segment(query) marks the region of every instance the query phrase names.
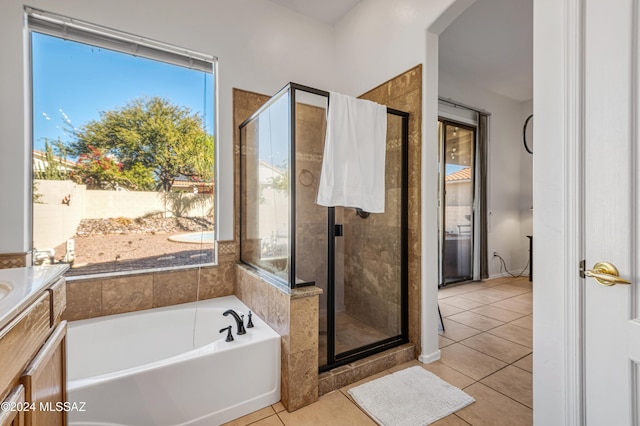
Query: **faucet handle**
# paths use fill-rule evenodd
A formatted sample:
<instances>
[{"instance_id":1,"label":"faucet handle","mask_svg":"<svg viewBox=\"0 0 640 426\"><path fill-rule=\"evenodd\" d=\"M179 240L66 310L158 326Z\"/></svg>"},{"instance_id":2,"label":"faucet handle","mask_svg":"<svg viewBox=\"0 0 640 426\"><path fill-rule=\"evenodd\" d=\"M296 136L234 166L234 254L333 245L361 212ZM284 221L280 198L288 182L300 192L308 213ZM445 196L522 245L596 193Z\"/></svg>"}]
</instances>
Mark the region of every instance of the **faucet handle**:
<instances>
[{"instance_id":1,"label":"faucet handle","mask_svg":"<svg viewBox=\"0 0 640 426\"><path fill-rule=\"evenodd\" d=\"M232 333L232 326L230 325L227 327L225 327L219 330L220 333L224 333L226 330L227 334L225 341L228 342L234 341L234 339Z\"/></svg>"},{"instance_id":2,"label":"faucet handle","mask_svg":"<svg viewBox=\"0 0 640 426\"><path fill-rule=\"evenodd\" d=\"M240 335L246 334L246 332L244 324L244 315L240 315L240 321L238 324L238 329L237 334Z\"/></svg>"},{"instance_id":3,"label":"faucet handle","mask_svg":"<svg viewBox=\"0 0 640 426\"><path fill-rule=\"evenodd\" d=\"M246 326L248 328L253 328L254 326L253 322L252 321L252 313L249 309L248 314L248 322Z\"/></svg>"}]
</instances>

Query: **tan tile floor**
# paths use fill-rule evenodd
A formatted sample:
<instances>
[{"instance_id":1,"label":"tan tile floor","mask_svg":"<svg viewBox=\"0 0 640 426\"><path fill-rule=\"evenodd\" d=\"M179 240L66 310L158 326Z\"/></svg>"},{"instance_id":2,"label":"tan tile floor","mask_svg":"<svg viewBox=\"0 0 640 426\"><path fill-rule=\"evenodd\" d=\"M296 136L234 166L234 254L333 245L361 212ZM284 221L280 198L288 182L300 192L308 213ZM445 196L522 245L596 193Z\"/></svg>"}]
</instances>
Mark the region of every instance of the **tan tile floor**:
<instances>
[{"instance_id":1,"label":"tan tile floor","mask_svg":"<svg viewBox=\"0 0 640 426\"><path fill-rule=\"evenodd\" d=\"M532 285L524 278L500 278L478 283L465 284L444 288L439 291L439 304L444 320L446 331L440 335L441 360L425 365L415 361L399 366L323 396L315 403L291 413L286 412L280 403L253 413L229 423L234 426L255 425L265 426L376 425L347 395L348 389L363 383L414 365L419 365L465 391L476 399L475 403L433 424L439 426L476 425L507 426L532 425Z\"/></svg>"}]
</instances>

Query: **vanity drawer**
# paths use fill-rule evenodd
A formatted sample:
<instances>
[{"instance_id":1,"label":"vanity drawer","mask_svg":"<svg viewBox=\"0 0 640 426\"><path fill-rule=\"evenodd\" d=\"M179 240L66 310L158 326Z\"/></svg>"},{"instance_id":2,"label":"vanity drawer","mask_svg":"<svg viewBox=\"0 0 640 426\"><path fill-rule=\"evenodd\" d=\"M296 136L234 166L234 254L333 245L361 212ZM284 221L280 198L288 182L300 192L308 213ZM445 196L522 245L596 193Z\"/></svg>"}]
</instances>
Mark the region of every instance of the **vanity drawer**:
<instances>
[{"instance_id":1,"label":"vanity drawer","mask_svg":"<svg viewBox=\"0 0 640 426\"><path fill-rule=\"evenodd\" d=\"M30 426L66 426L66 412L62 410L57 412L58 404L66 402L66 344L65 340L67 328L66 321L62 321L56 328L35 357L30 363L22 375L21 381L25 388L25 400L36 408L25 413L25 425ZM49 409L39 409L44 406Z\"/></svg>"},{"instance_id":2,"label":"vanity drawer","mask_svg":"<svg viewBox=\"0 0 640 426\"><path fill-rule=\"evenodd\" d=\"M38 351L49 334L50 330L50 292L44 292L36 301L22 312L0 331L0 379L0 386L4 386L0 391L0 395L4 396L17 383L20 376L29 362Z\"/></svg>"}]
</instances>

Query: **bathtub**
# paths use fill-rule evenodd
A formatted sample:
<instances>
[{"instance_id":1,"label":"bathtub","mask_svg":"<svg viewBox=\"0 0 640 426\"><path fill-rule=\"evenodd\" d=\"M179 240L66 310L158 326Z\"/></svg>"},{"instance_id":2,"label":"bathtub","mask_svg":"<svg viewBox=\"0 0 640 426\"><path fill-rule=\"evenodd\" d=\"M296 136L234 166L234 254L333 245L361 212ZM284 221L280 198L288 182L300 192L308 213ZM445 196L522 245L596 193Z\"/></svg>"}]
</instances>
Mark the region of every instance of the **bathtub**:
<instances>
[{"instance_id":1,"label":"bathtub","mask_svg":"<svg viewBox=\"0 0 640 426\"><path fill-rule=\"evenodd\" d=\"M234 296L220 298L162 308L78 321L69 324L67 339L67 399L75 409L68 413L69 425L125 425L129 426L198 425L218 425L280 401L280 336L258 317L253 316L254 328L248 328L245 335L238 336L235 322L231 316L224 317L222 313L229 308L245 315L246 326L248 308ZM225 342L226 333L219 333L220 329L232 324L235 341Z\"/></svg>"}]
</instances>

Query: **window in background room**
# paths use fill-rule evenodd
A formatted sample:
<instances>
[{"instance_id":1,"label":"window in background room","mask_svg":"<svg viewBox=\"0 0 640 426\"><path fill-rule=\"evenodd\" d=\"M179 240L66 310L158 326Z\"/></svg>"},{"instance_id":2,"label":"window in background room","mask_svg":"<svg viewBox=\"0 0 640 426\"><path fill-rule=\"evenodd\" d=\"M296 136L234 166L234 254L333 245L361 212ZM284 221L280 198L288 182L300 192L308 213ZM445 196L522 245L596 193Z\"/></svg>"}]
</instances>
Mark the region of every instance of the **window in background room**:
<instances>
[{"instance_id":1,"label":"window in background room","mask_svg":"<svg viewBox=\"0 0 640 426\"><path fill-rule=\"evenodd\" d=\"M214 142L215 58L52 14L28 9L31 56L32 91L33 203L33 251L35 264L64 262L72 265L68 275L108 274L192 266L214 262Z\"/></svg>"}]
</instances>

